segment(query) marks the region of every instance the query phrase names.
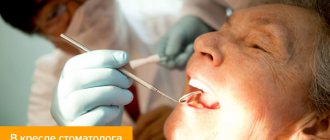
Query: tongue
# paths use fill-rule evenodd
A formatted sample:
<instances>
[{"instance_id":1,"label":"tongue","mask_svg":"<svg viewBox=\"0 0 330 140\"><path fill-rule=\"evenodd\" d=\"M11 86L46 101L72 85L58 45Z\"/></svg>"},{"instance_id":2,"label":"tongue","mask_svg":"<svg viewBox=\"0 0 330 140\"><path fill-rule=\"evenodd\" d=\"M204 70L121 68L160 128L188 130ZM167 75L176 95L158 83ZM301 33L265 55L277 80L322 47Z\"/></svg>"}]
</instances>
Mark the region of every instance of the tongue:
<instances>
[{"instance_id":1,"label":"tongue","mask_svg":"<svg viewBox=\"0 0 330 140\"><path fill-rule=\"evenodd\" d=\"M214 109L218 109L220 108L220 104L219 103L214 96L211 95L213 94L204 93L200 93L202 94L198 94L193 97L190 98L188 102L189 105L193 107L200 108Z\"/></svg>"},{"instance_id":2,"label":"tongue","mask_svg":"<svg viewBox=\"0 0 330 140\"><path fill-rule=\"evenodd\" d=\"M214 96L211 96L214 94L202 93L204 94L200 94L199 101L204 107L211 109L218 109L220 108L220 104L219 103Z\"/></svg>"}]
</instances>

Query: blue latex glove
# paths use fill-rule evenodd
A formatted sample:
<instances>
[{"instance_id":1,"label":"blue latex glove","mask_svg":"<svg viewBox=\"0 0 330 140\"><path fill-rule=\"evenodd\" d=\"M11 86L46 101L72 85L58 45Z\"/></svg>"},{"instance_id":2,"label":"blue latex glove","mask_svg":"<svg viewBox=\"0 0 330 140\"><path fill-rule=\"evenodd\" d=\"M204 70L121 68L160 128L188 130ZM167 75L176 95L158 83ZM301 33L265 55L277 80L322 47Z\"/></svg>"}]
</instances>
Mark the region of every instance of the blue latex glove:
<instances>
[{"instance_id":1,"label":"blue latex glove","mask_svg":"<svg viewBox=\"0 0 330 140\"><path fill-rule=\"evenodd\" d=\"M57 91L54 95L51 110L54 120L60 125L70 125L75 126L82 125L86 126L95 125L120 125L121 121L123 106L131 102L133 97L131 92L127 88L131 86L132 82L129 78L116 69L125 65L128 61L128 54L122 51L104 50L98 50L78 55L70 59L66 64L63 70L58 86Z\"/></svg>"},{"instance_id":2,"label":"blue latex glove","mask_svg":"<svg viewBox=\"0 0 330 140\"><path fill-rule=\"evenodd\" d=\"M202 20L195 16L186 16L182 18L162 37L157 46L157 50L159 55L161 59L161 64L166 67L171 69L174 68L183 69L193 52L193 44L195 39L200 35L209 32L213 31L215 30L202 21Z\"/></svg>"}]
</instances>

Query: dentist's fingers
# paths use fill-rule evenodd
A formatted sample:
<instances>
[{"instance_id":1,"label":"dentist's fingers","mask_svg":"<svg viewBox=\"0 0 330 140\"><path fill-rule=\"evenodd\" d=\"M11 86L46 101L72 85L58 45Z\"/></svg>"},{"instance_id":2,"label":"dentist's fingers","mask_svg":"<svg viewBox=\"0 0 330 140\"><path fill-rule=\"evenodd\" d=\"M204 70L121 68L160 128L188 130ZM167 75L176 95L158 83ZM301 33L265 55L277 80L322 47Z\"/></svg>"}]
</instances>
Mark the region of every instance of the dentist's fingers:
<instances>
[{"instance_id":1,"label":"dentist's fingers","mask_svg":"<svg viewBox=\"0 0 330 140\"><path fill-rule=\"evenodd\" d=\"M172 33L168 40L167 46L165 51L165 55L171 59L172 59L178 55L181 51L183 48L184 50L183 46L185 41L184 38L184 36L180 34L183 34L179 32L175 33Z\"/></svg>"},{"instance_id":2,"label":"dentist's fingers","mask_svg":"<svg viewBox=\"0 0 330 140\"><path fill-rule=\"evenodd\" d=\"M114 86L103 86L105 87L100 87L92 88L81 90L76 91L69 95L66 99L62 100L61 110L62 110L63 117L69 120L70 120L74 119L83 114L98 107L103 106L123 106L128 104L133 100L133 96L131 92L130 91L126 89L122 89Z\"/></svg>"},{"instance_id":3,"label":"dentist's fingers","mask_svg":"<svg viewBox=\"0 0 330 140\"><path fill-rule=\"evenodd\" d=\"M177 67L179 68L183 68L185 67L187 63L194 51L194 44L189 44L186 48L183 53L181 53L177 56L175 60L176 64Z\"/></svg>"},{"instance_id":4,"label":"dentist's fingers","mask_svg":"<svg viewBox=\"0 0 330 140\"><path fill-rule=\"evenodd\" d=\"M61 85L59 86L64 86L67 88L62 88L60 89L65 89L65 91L60 91L63 93L69 93L73 91L90 88L104 86L116 86L122 88L129 88L132 84L132 79L129 78L125 75L119 71L115 69L101 68L97 69L85 69L79 70L72 72L68 72L67 76L62 78L61 81Z\"/></svg>"},{"instance_id":5,"label":"dentist's fingers","mask_svg":"<svg viewBox=\"0 0 330 140\"><path fill-rule=\"evenodd\" d=\"M73 126L92 126L103 125L107 124L115 119L116 119L116 117L120 115L121 111L119 107L117 106L102 106L94 109L85 114L80 116L74 120L68 125Z\"/></svg>"},{"instance_id":6,"label":"dentist's fingers","mask_svg":"<svg viewBox=\"0 0 330 140\"><path fill-rule=\"evenodd\" d=\"M129 58L127 53L123 51L109 50L97 50L78 55L70 59L66 64L63 71L62 75L65 76L67 72L73 71L81 69L98 68L119 68L123 66L128 62Z\"/></svg>"}]
</instances>

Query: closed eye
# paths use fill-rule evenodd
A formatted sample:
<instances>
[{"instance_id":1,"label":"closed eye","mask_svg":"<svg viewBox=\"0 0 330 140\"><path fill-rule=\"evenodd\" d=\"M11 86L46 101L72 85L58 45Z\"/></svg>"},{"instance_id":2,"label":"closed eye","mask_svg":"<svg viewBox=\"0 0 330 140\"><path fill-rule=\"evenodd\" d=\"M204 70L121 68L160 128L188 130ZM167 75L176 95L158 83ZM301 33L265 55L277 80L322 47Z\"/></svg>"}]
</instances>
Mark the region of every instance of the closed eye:
<instances>
[{"instance_id":1,"label":"closed eye","mask_svg":"<svg viewBox=\"0 0 330 140\"><path fill-rule=\"evenodd\" d=\"M268 51L267 51L263 48L257 44L253 44L251 47L255 49L258 49L264 51L264 52L269 53Z\"/></svg>"}]
</instances>

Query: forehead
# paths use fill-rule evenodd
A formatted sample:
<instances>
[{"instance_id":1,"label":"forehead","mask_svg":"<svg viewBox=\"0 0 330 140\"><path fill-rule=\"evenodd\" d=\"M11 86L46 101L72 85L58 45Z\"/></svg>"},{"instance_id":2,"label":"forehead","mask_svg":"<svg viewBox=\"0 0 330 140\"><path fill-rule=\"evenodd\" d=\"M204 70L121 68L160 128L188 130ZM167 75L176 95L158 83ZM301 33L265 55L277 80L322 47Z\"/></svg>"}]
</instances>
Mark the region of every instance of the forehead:
<instances>
[{"instance_id":1,"label":"forehead","mask_svg":"<svg viewBox=\"0 0 330 140\"><path fill-rule=\"evenodd\" d=\"M229 22L232 22L232 20L237 20L256 24L261 25L276 24L274 25L288 23L288 20L296 20L295 18L301 10L297 10L297 8L292 6L276 4L277 5L274 4L270 5L262 5L245 9L239 10L234 12L234 14L229 18Z\"/></svg>"},{"instance_id":2,"label":"forehead","mask_svg":"<svg viewBox=\"0 0 330 140\"><path fill-rule=\"evenodd\" d=\"M249 27L249 30L257 30L261 28L272 35L287 42L292 42L295 48L303 48L308 46L316 46L311 44L315 42L317 36L317 32L319 28L315 23L318 21L315 13L309 10L302 8L294 6L281 4L269 4L267 5L261 5L237 11L231 16L227 22L227 24L237 24L238 26L242 26ZM314 48L310 47L308 48Z\"/></svg>"},{"instance_id":3,"label":"forehead","mask_svg":"<svg viewBox=\"0 0 330 140\"><path fill-rule=\"evenodd\" d=\"M249 22L263 25L272 24L288 24L285 26L290 26L290 23L296 26L296 25L300 23L304 25L309 25L311 22L310 18L313 18L313 14L311 14L312 12L306 9L294 6L281 4L268 4L266 5L261 5L245 9L239 10L234 12L233 16L230 17L230 19L235 20L246 20ZM308 24L303 24L306 23Z\"/></svg>"}]
</instances>

